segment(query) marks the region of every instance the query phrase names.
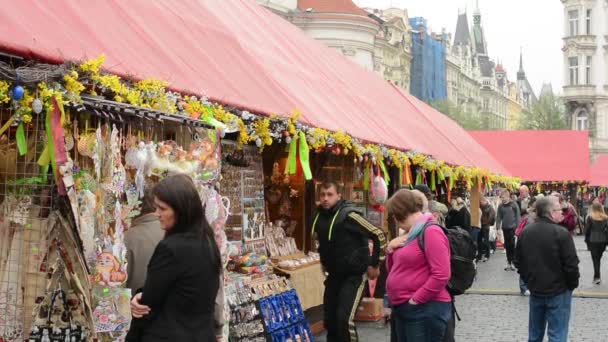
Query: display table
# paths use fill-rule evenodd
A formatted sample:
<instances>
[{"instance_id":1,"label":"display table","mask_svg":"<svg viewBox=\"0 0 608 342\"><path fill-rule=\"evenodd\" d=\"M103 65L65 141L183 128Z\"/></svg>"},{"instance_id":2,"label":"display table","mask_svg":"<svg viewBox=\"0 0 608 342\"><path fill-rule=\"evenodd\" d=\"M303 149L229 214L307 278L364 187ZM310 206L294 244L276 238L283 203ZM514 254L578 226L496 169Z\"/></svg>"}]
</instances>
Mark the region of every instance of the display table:
<instances>
[{"instance_id":1,"label":"display table","mask_svg":"<svg viewBox=\"0 0 608 342\"><path fill-rule=\"evenodd\" d=\"M324 304L323 303L324 282L325 278L320 263L316 263L296 270L286 270L274 267L276 273L285 275L290 279L292 286L297 292L304 310Z\"/></svg>"}]
</instances>

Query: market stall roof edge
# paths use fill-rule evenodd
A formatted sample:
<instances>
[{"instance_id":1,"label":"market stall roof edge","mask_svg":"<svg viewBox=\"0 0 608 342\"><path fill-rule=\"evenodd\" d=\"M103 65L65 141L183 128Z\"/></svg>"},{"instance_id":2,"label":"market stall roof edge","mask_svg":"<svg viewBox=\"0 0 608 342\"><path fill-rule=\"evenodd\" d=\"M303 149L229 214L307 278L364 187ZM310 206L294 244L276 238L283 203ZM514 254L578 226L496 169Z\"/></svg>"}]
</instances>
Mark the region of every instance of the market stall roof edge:
<instances>
[{"instance_id":1,"label":"market stall roof edge","mask_svg":"<svg viewBox=\"0 0 608 342\"><path fill-rule=\"evenodd\" d=\"M0 13L1 27L0 50L25 57L58 63L91 58L103 53L107 56L107 71L123 77L138 79L155 77L169 81L173 89L189 94L205 94L213 101L258 113L287 116L295 108L302 110L302 122L334 131L341 130L360 139L402 149L420 152L454 165L482 167L499 174L508 175L508 171L483 148L475 144L461 127L429 106L404 93L374 73L359 66L339 53L308 37L296 27L252 1L188 1L175 2L163 1L152 2L140 1L125 3L114 1L98 3L90 2L75 4L66 1L50 2L20 2L10 10Z\"/></svg>"},{"instance_id":2,"label":"market stall roof edge","mask_svg":"<svg viewBox=\"0 0 608 342\"><path fill-rule=\"evenodd\" d=\"M590 166L589 137L587 131L562 130L521 130L519 131L470 131L469 133L497 159L504 165L513 176L519 177L524 181L538 182L557 181L572 181L587 182L590 178Z\"/></svg>"},{"instance_id":3,"label":"market stall roof edge","mask_svg":"<svg viewBox=\"0 0 608 342\"><path fill-rule=\"evenodd\" d=\"M591 167L590 174L590 179L589 186L597 186L604 187L608 186L608 154L599 154L594 162Z\"/></svg>"}]
</instances>

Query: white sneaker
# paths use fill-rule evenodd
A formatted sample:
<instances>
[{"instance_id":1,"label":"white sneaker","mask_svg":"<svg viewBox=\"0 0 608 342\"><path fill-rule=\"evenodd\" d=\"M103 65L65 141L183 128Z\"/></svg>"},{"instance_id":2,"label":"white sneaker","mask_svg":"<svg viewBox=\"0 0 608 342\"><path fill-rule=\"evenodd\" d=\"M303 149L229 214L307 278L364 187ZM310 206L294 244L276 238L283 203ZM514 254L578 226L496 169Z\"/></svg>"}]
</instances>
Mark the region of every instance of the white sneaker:
<instances>
[{"instance_id":1,"label":"white sneaker","mask_svg":"<svg viewBox=\"0 0 608 342\"><path fill-rule=\"evenodd\" d=\"M509 263L507 263L504 269L506 271L512 270L511 269L511 264Z\"/></svg>"},{"instance_id":2,"label":"white sneaker","mask_svg":"<svg viewBox=\"0 0 608 342\"><path fill-rule=\"evenodd\" d=\"M524 296L530 296L530 294L531 294L529 290L527 290L524 292Z\"/></svg>"},{"instance_id":3,"label":"white sneaker","mask_svg":"<svg viewBox=\"0 0 608 342\"><path fill-rule=\"evenodd\" d=\"M597 285L601 284L601 279L599 278L595 278L597 279L594 279L593 283Z\"/></svg>"}]
</instances>

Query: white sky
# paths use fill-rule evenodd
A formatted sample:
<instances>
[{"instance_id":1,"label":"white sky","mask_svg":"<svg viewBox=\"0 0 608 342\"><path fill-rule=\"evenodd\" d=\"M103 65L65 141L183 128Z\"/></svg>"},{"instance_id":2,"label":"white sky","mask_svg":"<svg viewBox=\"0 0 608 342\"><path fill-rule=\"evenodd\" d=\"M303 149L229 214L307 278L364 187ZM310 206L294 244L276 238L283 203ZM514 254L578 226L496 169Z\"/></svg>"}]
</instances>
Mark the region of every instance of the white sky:
<instances>
[{"instance_id":1,"label":"white sky","mask_svg":"<svg viewBox=\"0 0 608 342\"><path fill-rule=\"evenodd\" d=\"M512 0L508 1L490 0L478 0L490 58L501 62L506 69L510 80L515 80L519 64L520 46L523 50L523 58L524 70L537 95L543 83L551 83L555 92L560 94L563 81L563 55L562 51L563 21L563 6L560 0ZM467 8L469 24L473 25L472 16L475 6L475 0L353 0L359 7L368 7L384 9L389 7L406 8L410 17L420 16L425 17L431 30L438 32L445 27L447 32L454 34L459 11Z\"/></svg>"}]
</instances>

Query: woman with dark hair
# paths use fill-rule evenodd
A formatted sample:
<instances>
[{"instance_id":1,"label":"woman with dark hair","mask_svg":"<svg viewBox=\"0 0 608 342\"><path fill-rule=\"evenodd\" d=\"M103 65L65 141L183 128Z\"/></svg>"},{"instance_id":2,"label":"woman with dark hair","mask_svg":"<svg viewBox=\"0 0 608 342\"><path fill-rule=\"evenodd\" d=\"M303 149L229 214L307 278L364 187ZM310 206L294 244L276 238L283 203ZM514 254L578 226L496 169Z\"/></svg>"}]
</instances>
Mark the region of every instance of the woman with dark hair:
<instances>
[{"instance_id":1,"label":"woman with dark hair","mask_svg":"<svg viewBox=\"0 0 608 342\"><path fill-rule=\"evenodd\" d=\"M605 214L602 204L598 203L593 203L591 207L590 216L586 223L585 232L585 241L590 252L594 268L594 276L593 280L594 284L598 285L601 283L600 266L602 256L608 244L608 215Z\"/></svg>"},{"instance_id":2,"label":"woman with dark hair","mask_svg":"<svg viewBox=\"0 0 608 342\"><path fill-rule=\"evenodd\" d=\"M131 303L131 308L134 319L126 341L186 341L207 342L216 341L214 330L214 312L216 295L220 286L221 258L212 230L205 218L202 203L191 179L184 175L176 175L165 178L154 189L154 200L161 227L165 232L165 237L157 246L149 263L143 291L134 296Z\"/></svg>"}]
</instances>

